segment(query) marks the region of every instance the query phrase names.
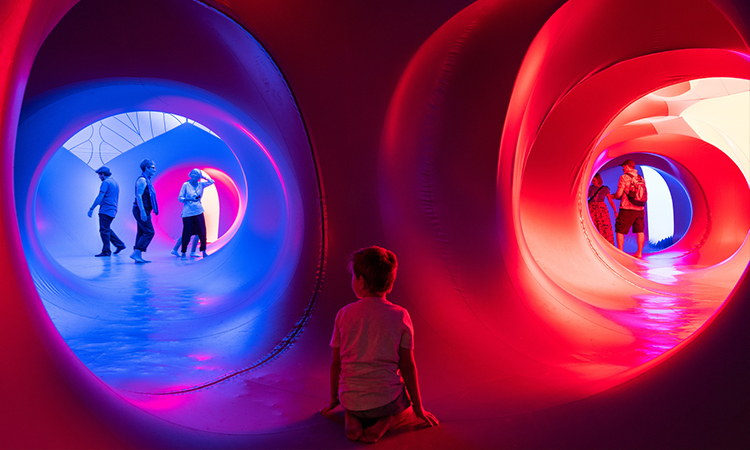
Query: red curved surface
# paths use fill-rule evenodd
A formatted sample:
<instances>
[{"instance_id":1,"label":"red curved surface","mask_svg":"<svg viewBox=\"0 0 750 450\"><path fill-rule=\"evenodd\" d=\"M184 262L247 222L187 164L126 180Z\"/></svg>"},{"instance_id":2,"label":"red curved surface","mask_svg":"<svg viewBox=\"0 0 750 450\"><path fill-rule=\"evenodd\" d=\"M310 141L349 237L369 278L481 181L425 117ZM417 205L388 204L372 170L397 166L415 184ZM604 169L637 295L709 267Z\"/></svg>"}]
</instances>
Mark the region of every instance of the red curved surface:
<instances>
[{"instance_id":1,"label":"red curved surface","mask_svg":"<svg viewBox=\"0 0 750 450\"><path fill-rule=\"evenodd\" d=\"M0 262L5 289L0 337L7 344L0 384L4 448L349 448L340 419L328 420L314 413L327 399L328 340L335 311L352 299L344 265L349 252L373 243L394 249L401 263L392 300L408 307L415 321L417 356L425 405L443 421L439 428L386 435L381 444L390 448L745 448L749 445L750 361L750 281L747 276L748 185L740 170L708 144L686 136L661 136L649 130L624 134L600 148L595 145L623 118L617 114L646 93L699 77L749 77L750 10L742 1L485 1L344 3L337 1L288 3L227 1L206 2L251 31L266 48L286 78L298 104L319 163L330 240L325 283L312 318L294 346L270 363L213 387L184 395L141 396L111 388L81 363L60 336L39 299L23 255L15 211L12 179L16 131L23 99L96 73L48 72L27 86L33 61L44 39L77 1L26 1L0 3L4 27L0 59L8 69L0 74L3 174ZM669 157L686 169L686 190L705 203L680 248L640 262L610 249L592 231L581 196L598 161L644 151ZM219 90L232 91L207 74L196 77ZM179 1L164 1L179 15ZM126 3L112 2L114 13Z\"/></svg>"}]
</instances>

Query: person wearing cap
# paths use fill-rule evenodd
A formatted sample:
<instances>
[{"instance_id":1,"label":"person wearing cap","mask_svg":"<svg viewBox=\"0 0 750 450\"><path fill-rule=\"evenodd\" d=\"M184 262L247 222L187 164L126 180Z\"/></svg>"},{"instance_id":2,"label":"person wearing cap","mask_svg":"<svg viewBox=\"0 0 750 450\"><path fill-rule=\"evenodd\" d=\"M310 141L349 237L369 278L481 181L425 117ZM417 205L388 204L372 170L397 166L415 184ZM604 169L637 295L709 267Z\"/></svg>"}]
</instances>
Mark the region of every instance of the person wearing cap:
<instances>
[{"instance_id":1,"label":"person wearing cap","mask_svg":"<svg viewBox=\"0 0 750 450\"><path fill-rule=\"evenodd\" d=\"M98 175L101 181L100 190L92 206L87 213L89 217L93 216L94 209L99 205L99 232L103 244L102 251L95 257L107 257L112 254L110 243L114 244L116 249L114 253L117 254L127 247L111 228L111 224L117 212L119 193L119 187L116 181L112 178L110 168L103 166L95 171Z\"/></svg>"},{"instance_id":2,"label":"person wearing cap","mask_svg":"<svg viewBox=\"0 0 750 450\"><path fill-rule=\"evenodd\" d=\"M624 246L624 235L628 233L632 226L632 231L636 234L637 242L637 251L633 256L637 258L641 258L645 240L644 229L644 223L645 211L644 206L639 206L632 204L627 194L630 192L635 181L639 177L634 160L628 159L621 164L624 173L620 177L617 190L613 197L620 200L620 208L616 218L615 229L617 243L617 247L622 251Z\"/></svg>"}]
</instances>

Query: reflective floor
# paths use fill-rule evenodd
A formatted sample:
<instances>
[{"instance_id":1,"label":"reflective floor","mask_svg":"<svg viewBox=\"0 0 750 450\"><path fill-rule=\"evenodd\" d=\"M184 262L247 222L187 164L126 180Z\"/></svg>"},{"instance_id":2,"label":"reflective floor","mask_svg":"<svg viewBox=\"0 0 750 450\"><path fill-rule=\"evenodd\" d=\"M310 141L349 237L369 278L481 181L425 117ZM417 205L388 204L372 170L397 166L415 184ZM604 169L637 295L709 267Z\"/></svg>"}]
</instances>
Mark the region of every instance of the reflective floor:
<instances>
[{"instance_id":1,"label":"reflective floor","mask_svg":"<svg viewBox=\"0 0 750 450\"><path fill-rule=\"evenodd\" d=\"M136 264L128 256L130 251L126 250L118 255L101 258L86 255L65 258L58 261L69 273L68 279L49 282L50 278L35 277L35 282L50 316L65 340L85 365L112 387L137 392L170 392L211 382L230 372L241 370L263 356L274 344L263 340L267 321L260 319L262 302L252 300L252 294L240 289L241 282L231 282L237 277L227 276L226 262L217 257L180 259L163 250L159 252L151 251L145 256L153 262L146 264ZM247 283L253 283L252 261L247 263Z\"/></svg>"},{"instance_id":2,"label":"reflective floor","mask_svg":"<svg viewBox=\"0 0 750 450\"><path fill-rule=\"evenodd\" d=\"M104 259L82 254L59 261L71 275L58 286L37 285L45 305L67 343L86 366L133 403L159 416L194 428L234 433L243 433L305 427L327 397L330 322L315 319L307 329L305 342L291 346L288 358L281 357L258 370L244 371L268 351L269 342L263 342L263 322L241 298L232 298L232 287L214 282L220 259L191 259L184 261L171 255L166 251L150 252L151 264L135 265L126 252ZM489 404L503 405L492 412L497 415L513 414L568 402L618 383L618 376L643 365L685 342L711 319L732 289L731 277L724 271L680 264L680 259L661 254L640 261L625 257L633 272L661 289L641 289L624 309L597 309L603 317L627 329L634 338L625 349L618 345L616 355L603 353L578 356L580 364L564 365L525 375L492 371L440 342L440 335L420 324L420 358L426 403L437 409L444 419L457 420L471 413L453 405L463 397L483 392ZM453 386L448 372L438 367L446 356L464 370L477 374L473 386ZM223 414L227 402L246 404L238 409L246 412L254 420ZM203 386L230 376L220 384L179 396L168 393ZM184 406L195 403L204 412L197 415ZM257 415L258 408L275 413ZM716 277L716 272L726 275L726 281ZM734 262L737 270L742 271L741 263Z\"/></svg>"}]
</instances>

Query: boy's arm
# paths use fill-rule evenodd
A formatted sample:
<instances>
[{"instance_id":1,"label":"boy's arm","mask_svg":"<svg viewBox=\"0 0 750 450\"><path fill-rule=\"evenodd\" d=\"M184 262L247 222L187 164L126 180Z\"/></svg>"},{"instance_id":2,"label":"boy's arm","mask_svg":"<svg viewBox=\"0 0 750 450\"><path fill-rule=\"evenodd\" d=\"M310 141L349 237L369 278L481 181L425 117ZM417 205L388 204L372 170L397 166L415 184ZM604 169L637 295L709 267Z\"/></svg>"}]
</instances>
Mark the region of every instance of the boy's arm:
<instances>
[{"instance_id":1,"label":"boy's arm","mask_svg":"<svg viewBox=\"0 0 750 450\"><path fill-rule=\"evenodd\" d=\"M399 368L407 390L413 404L413 410L417 417L427 422L430 426L434 426L439 423L436 417L429 412L423 409L419 387L417 368L415 363L412 349L399 347Z\"/></svg>"},{"instance_id":2,"label":"boy's arm","mask_svg":"<svg viewBox=\"0 0 750 450\"><path fill-rule=\"evenodd\" d=\"M319 412L324 415L337 407L341 403L338 396L339 378L341 370L340 347L333 347L332 350L330 373L330 400L329 405L321 409Z\"/></svg>"}]
</instances>

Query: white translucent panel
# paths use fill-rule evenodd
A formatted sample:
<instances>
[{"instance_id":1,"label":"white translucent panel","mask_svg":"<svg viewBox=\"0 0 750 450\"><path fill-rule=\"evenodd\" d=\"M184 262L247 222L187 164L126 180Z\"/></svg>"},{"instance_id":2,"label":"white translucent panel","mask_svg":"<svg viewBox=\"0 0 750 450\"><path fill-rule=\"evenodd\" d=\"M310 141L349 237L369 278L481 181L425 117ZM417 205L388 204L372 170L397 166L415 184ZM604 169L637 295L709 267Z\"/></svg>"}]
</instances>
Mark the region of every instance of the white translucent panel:
<instances>
[{"instance_id":1,"label":"white translucent panel","mask_svg":"<svg viewBox=\"0 0 750 450\"><path fill-rule=\"evenodd\" d=\"M193 121L190 121L191 124L201 129L206 132L215 136L218 137L217 135L203 125Z\"/></svg>"},{"instance_id":2,"label":"white translucent panel","mask_svg":"<svg viewBox=\"0 0 750 450\"><path fill-rule=\"evenodd\" d=\"M218 138L216 134L204 126L182 116L169 113L150 111L135 111L111 116L101 120L81 130L63 144L63 148L67 149L91 167L95 169L108 162L115 157L135 147L184 124L189 123L206 132Z\"/></svg>"},{"instance_id":3,"label":"white translucent panel","mask_svg":"<svg viewBox=\"0 0 750 450\"><path fill-rule=\"evenodd\" d=\"M84 128L71 137L63 146L65 148L70 150L72 148L80 145L86 142L90 141L94 132L94 127L95 126L91 125Z\"/></svg>"},{"instance_id":4,"label":"white translucent panel","mask_svg":"<svg viewBox=\"0 0 750 450\"><path fill-rule=\"evenodd\" d=\"M112 135L117 135L123 140L127 142L127 147L122 150L125 151L140 143L144 142L136 128L133 128L132 123L127 119L123 121L117 115L103 120L97 123L102 127L112 132Z\"/></svg>"},{"instance_id":5,"label":"white translucent panel","mask_svg":"<svg viewBox=\"0 0 750 450\"><path fill-rule=\"evenodd\" d=\"M691 89L695 96L702 99L716 98L739 93L750 91L750 80L746 80L734 78L706 78L691 81Z\"/></svg>"},{"instance_id":6,"label":"white translucent panel","mask_svg":"<svg viewBox=\"0 0 750 450\"><path fill-rule=\"evenodd\" d=\"M140 135L139 131L139 127L138 123L139 123L138 117L139 113L137 112L132 112L124 114L118 115L112 117L113 119L121 121L124 125L128 127L136 134Z\"/></svg>"},{"instance_id":7,"label":"white translucent panel","mask_svg":"<svg viewBox=\"0 0 750 450\"><path fill-rule=\"evenodd\" d=\"M94 154L93 147L93 143L89 140L68 149L76 156L80 159L88 164L93 167L91 163Z\"/></svg>"},{"instance_id":8,"label":"white translucent panel","mask_svg":"<svg viewBox=\"0 0 750 450\"><path fill-rule=\"evenodd\" d=\"M165 133L168 130L165 125L165 117L164 119L165 114L161 113L152 112L149 113L149 117L151 125L151 131L153 136L155 137Z\"/></svg>"},{"instance_id":9,"label":"white translucent panel","mask_svg":"<svg viewBox=\"0 0 750 450\"><path fill-rule=\"evenodd\" d=\"M138 132L140 136L144 142L156 137L153 132L151 121L151 116L150 112L140 111L136 113L137 120L136 123Z\"/></svg>"},{"instance_id":10,"label":"white translucent panel","mask_svg":"<svg viewBox=\"0 0 750 450\"><path fill-rule=\"evenodd\" d=\"M102 165L107 163L114 158L122 153L116 148L112 146L106 142L102 142L99 148L99 157L101 161Z\"/></svg>"},{"instance_id":11,"label":"white translucent panel","mask_svg":"<svg viewBox=\"0 0 750 450\"><path fill-rule=\"evenodd\" d=\"M749 179L750 153L750 104L750 92L744 92L716 98L703 100L686 109L681 115L699 135L702 139L719 148L732 158L743 171L745 177ZM717 130L712 132L711 128Z\"/></svg>"},{"instance_id":12,"label":"white translucent panel","mask_svg":"<svg viewBox=\"0 0 750 450\"><path fill-rule=\"evenodd\" d=\"M112 147L119 150L120 154L142 143L139 137L123 126L121 122L117 121L108 121L104 123L101 122L95 125L100 125L98 132L101 141L107 142Z\"/></svg>"},{"instance_id":13,"label":"white translucent panel","mask_svg":"<svg viewBox=\"0 0 750 450\"><path fill-rule=\"evenodd\" d=\"M186 122L186 120L184 117L172 114L164 114L165 127L168 131Z\"/></svg>"}]
</instances>

